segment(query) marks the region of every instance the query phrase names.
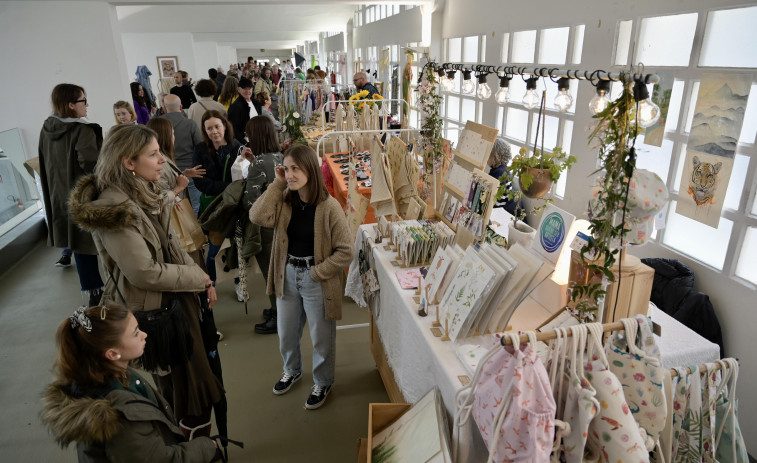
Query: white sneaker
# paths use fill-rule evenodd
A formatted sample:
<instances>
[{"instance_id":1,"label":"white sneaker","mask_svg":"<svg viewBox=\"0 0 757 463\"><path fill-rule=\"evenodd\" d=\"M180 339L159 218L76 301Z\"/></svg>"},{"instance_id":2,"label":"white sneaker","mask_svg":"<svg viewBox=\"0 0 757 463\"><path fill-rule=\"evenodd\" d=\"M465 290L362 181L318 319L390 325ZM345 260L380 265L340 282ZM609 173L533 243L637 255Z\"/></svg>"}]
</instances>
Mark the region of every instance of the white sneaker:
<instances>
[{"instance_id":1,"label":"white sneaker","mask_svg":"<svg viewBox=\"0 0 757 463\"><path fill-rule=\"evenodd\" d=\"M240 283L235 283L235 291L237 298L238 301L240 302L244 302L244 298L242 290Z\"/></svg>"},{"instance_id":2,"label":"white sneaker","mask_svg":"<svg viewBox=\"0 0 757 463\"><path fill-rule=\"evenodd\" d=\"M224 336L221 332L217 330L217 334L218 340L219 342L223 340Z\"/></svg>"}]
</instances>

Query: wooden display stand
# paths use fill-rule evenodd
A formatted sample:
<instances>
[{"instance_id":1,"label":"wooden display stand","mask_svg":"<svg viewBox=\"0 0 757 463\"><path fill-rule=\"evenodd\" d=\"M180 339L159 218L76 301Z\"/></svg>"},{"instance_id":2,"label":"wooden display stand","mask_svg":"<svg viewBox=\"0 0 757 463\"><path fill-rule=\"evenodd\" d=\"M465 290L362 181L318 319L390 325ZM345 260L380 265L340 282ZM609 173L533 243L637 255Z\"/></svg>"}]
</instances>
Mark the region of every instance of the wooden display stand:
<instances>
[{"instance_id":1,"label":"wooden display stand","mask_svg":"<svg viewBox=\"0 0 757 463\"><path fill-rule=\"evenodd\" d=\"M615 282L608 286L604 306L603 323L610 323L625 318L630 318L637 314L647 315L654 277L654 269L640 262L638 258L628 255L622 252L623 259L622 272L620 276L620 292L618 293L618 270L614 267ZM615 306L616 294L618 294L618 300L617 309Z\"/></svg>"}]
</instances>

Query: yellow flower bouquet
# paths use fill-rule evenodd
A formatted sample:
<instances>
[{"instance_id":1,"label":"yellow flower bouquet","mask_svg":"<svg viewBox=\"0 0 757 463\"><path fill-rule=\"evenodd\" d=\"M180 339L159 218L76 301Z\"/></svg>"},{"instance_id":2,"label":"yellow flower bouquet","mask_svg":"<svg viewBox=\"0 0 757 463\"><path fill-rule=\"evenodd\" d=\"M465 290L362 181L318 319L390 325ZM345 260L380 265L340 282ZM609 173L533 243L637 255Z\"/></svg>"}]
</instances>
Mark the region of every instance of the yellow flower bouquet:
<instances>
[{"instance_id":1,"label":"yellow flower bouquet","mask_svg":"<svg viewBox=\"0 0 757 463\"><path fill-rule=\"evenodd\" d=\"M376 93L370 95L368 90L363 90L349 97L349 104L355 107L355 110L359 113L361 113L365 107L367 105L372 107L374 103L380 108L382 103L373 100L383 100L383 98L380 94Z\"/></svg>"}]
</instances>

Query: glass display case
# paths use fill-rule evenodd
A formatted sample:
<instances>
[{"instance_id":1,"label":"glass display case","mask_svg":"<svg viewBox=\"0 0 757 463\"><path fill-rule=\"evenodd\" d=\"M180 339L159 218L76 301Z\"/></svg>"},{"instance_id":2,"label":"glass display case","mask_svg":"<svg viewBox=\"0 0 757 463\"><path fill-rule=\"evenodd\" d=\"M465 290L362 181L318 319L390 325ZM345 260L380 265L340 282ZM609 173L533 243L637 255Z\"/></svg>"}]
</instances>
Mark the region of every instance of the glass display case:
<instances>
[{"instance_id":1,"label":"glass display case","mask_svg":"<svg viewBox=\"0 0 757 463\"><path fill-rule=\"evenodd\" d=\"M23 162L27 161L19 129L15 128L0 132L0 236L33 215L42 208L39 191L39 176L32 177L33 172L25 167Z\"/></svg>"}]
</instances>

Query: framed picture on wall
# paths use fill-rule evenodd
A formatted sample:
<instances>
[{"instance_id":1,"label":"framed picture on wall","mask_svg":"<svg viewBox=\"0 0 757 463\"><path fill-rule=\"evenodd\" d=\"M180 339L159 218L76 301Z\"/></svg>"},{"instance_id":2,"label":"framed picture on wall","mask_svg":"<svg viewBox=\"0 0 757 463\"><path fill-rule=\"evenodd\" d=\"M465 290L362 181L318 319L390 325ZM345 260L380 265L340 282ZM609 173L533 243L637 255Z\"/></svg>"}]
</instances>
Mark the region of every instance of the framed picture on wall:
<instances>
[{"instance_id":1,"label":"framed picture on wall","mask_svg":"<svg viewBox=\"0 0 757 463\"><path fill-rule=\"evenodd\" d=\"M179 70L178 64L178 60L177 56L158 56L157 58L159 73L160 78L171 78L175 71Z\"/></svg>"}]
</instances>

